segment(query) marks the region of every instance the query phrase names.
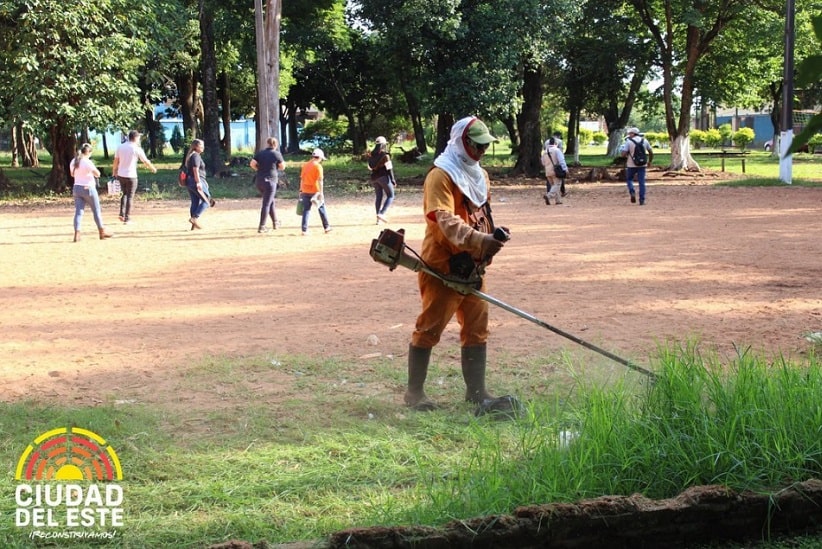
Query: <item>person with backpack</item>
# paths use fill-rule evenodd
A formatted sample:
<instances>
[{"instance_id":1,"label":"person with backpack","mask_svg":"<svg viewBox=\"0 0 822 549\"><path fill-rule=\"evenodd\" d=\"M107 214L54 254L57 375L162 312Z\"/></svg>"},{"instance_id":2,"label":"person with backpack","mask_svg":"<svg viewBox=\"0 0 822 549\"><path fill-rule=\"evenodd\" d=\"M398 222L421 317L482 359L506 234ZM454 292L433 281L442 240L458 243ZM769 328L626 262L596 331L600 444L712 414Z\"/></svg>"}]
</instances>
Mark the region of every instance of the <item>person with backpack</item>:
<instances>
[{"instance_id":1,"label":"person with backpack","mask_svg":"<svg viewBox=\"0 0 822 549\"><path fill-rule=\"evenodd\" d=\"M546 192L543 197L545 201L546 205L551 205L551 199L555 200L556 205L562 204L561 196L566 195L561 189L567 176L567 164L563 153L556 143L555 138L551 137L547 142L547 147L540 158L544 168L547 183Z\"/></svg>"},{"instance_id":2,"label":"person with backpack","mask_svg":"<svg viewBox=\"0 0 822 549\"><path fill-rule=\"evenodd\" d=\"M368 163L368 168L370 172L370 181L375 190L375 199L376 221L377 224L388 222L386 214L393 202L395 197L395 182L392 163L388 147L387 140L383 135L376 138L376 144L369 156ZM385 201L382 200L385 195Z\"/></svg>"},{"instance_id":3,"label":"person with backpack","mask_svg":"<svg viewBox=\"0 0 822 549\"><path fill-rule=\"evenodd\" d=\"M638 128L634 127L627 128L627 136L625 141L620 149L620 153L627 159L626 166L626 181L630 196L630 203L636 203L636 194L633 182L635 176L639 187L639 206L645 205L646 199L646 168L651 165L653 158L653 151L649 142L643 137Z\"/></svg>"}]
</instances>

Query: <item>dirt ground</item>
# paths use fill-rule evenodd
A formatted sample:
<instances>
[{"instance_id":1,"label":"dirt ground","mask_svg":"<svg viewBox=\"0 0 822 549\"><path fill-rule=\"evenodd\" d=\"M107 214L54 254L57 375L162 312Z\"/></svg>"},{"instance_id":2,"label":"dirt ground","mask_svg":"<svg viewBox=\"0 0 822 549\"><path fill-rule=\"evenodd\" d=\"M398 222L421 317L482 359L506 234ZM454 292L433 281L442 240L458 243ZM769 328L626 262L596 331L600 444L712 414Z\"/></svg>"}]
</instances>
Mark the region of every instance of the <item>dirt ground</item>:
<instances>
[{"instance_id":1,"label":"dirt ground","mask_svg":"<svg viewBox=\"0 0 822 549\"><path fill-rule=\"evenodd\" d=\"M325 235L313 211L310 236L301 236L292 198L278 201L283 227L267 234L256 233L259 202L223 200L203 216L204 230L189 231L187 202L138 202L131 225L118 223L115 198L104 198L104 220L117 235L109 241L98 240L91 215L87 211L82 241L72 244L72 203L0 207L0 308L0 399L29 399L56 404L94 404L115 398L126 389L145 403L184 399L178 384L168 382L177 366L193 363L208 355L300 354L354 360L381 355L404 356L419 306L415 274L401 268L393 272L369 258L369 245L383 227L375 225L371 194L357 198L329 199L327 207L334 231ZM811 348L804 334L822 330L822 188L737 188L713 186L715 179L666 179L655 173L645 206L631 205L621 182L571 183L564 205L545 206L538 180L499 180L492 187L496 223L509 227L513 236L487 272L488 294L617 355L645 364L661 343L696 338L703 347L730 356L736 347L795 357ZM564 349L576 352L580 346L492 305L489 356L528 357ZM423 234L420 187L401 185L388 227L406 229L407 244L418 251ZM439 347L453 352L458 346L458 328L453 321ZM396 402L401 403L402 387L396 387Z\"/></svg>"}]
</instances>

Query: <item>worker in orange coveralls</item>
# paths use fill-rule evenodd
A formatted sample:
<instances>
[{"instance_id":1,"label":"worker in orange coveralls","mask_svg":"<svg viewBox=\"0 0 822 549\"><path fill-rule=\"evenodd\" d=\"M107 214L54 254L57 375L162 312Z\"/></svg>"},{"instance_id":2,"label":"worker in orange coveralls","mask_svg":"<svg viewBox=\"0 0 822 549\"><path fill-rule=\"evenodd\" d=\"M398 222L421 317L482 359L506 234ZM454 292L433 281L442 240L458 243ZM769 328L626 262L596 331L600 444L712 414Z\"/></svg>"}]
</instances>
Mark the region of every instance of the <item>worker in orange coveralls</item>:
<instances>
[{"instance_id":1,"label":"worker in orange coveralls","mask_svg":"<svg viewBox=\"0 0 822 549\"><path fill-rule=\"evenodd\" d=\"M504 240L493 238L494 228L489 203L490 198L488 173L478 163L491 143L497 141L483 122L475 117L465 117L453 125L447 147L436 159L424 182L424 208L426 231L422 245L421 258L433 270L450 278L464 278L483 274L482 268L504 246ZM488 303L470 293L465 295L445 285L442 280L424 272L419 272L418 279L423 310L418 317L409 348L408 363L408 386L404 398L405 404L414 410L427 411L437 407L426 395L424 390L432 349L439 341L442 333L455 313L460 326L461 358L462 373L466 386L465 400L478 404L495 399L485 388L486 344L488 336ZM477 279L480 291L484 290L484 283Z\"/></svg>"}]
</instances>

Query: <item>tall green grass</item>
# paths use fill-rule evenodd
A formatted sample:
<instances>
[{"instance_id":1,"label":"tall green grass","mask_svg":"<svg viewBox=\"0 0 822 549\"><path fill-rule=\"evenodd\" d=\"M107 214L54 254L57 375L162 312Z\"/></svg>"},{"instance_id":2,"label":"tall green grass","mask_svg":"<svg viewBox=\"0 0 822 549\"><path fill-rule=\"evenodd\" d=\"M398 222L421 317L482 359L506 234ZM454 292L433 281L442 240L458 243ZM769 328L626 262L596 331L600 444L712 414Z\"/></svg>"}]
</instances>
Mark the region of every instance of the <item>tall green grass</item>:
<instances>
[{"instance_id":1,"label":"tall green grass","mask_svg":"<svg viewBox=\"0 0 822 549\"><path fill-rule=\"evenodd\" d=\"M343 379L359 379L358 389L403 384L396 368L379 366L364 372L356 364L288 358L286 371L313 387L302 399L268 403L247 394L247 379L264 379L264 360L216 361L195 367L186 373L187 385L207 391L216 382L231 405L226 411L217 406L210 412L110 403L98 407L54 408L33 402L0 404L0 454L8 472L0 483L0 547L29 547L25 528L14 527L14 466L25 446L41 433L56 426L79 425L101 434L118 450L125 474L126 521L112 547L197 547L230 539L276 542L317 539L342 528L379 525L440 525L452 519L511 512L516 506L640 492L655 499L673 496L690 486L715 483L767 493L822 474L822 369L814 353L802 360L772 359L741 353L729 364L699 353L695 345L661 350L652 367L659 376L655 384L630 373L612 383L595 385L581 366L568 382L523 393L532 382L503 372L516 370L500 363L498 383L513 389L526 401L526 414L514 421L498 421L491 417L473 418L471 407L461 402L461 381L432 368L432 394L443 401L458 403L431 413L411 413L395 404L392 396L356 396L358 391L342 390Z\"/></svg>"}]
</instances>

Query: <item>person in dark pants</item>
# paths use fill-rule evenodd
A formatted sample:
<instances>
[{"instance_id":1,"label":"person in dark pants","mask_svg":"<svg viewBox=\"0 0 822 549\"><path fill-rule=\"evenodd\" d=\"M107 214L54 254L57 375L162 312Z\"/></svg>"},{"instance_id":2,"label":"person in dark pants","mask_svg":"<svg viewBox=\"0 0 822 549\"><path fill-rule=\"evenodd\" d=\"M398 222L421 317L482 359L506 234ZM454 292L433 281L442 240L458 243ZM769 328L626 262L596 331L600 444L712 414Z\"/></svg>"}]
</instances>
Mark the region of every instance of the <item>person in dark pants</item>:
<instances>
[{"instance_id":1,"label":"person in dark pants","mask_svg":"<svg viewBox=\"0 0 822 549\"><path fill-rule=\"evenodd\" d=\"M624 143L620 149L622 156L626 158L626 182L631 203L636 203L636 194L633 179L636 178L639 189L639 205L642 206L646 204L646 170L651 164L653 160L653 150L649 142L643 137L638 128L634 127L627 128L627 136ZM641 149L646 154L642 155L637 153L637 149ZM640 157L642 158L642 163L637 163Z\"/></svg>"},{"instance_id":2,"label":"person in dark pants","mask_svg":"<svg viewBox=\"0 0 822 549\"><path fill-rule=\"evenodd\" d=\"M154 173L158 172L156 167L149 161L140 145L141 133L136 130L131 130L128 135L128 140L119 146L115 153L112 172L121 184L121 193L119 220L126 224L130 223L131 210L138 186L137 161L139 160Z\"/></svg>"},{"instance_id":3,"label":"person in dark pants","mask_svg":"<svg viewBox=\"0 0 822 549\"><path fill-rule=\"evenodd\" d=\"M208 207L214 205L214 201L209 194L209 188L206 179L206 173L205 164L201 156L204 149L204 142L199 139L194 139L186 158L185 163L187 175L187 189L191 199L189 224L191 224L191 230L198 229L202 229L199 219Z\"/></svg>"},{"instance_id":4,"label":"person in dark pants","mask_svg":"<svg viewBox=\"0 0 822 549\"><path fill-rule=\"evenodd\" d=\"M386 138L380 135L376 140L376 144L369 157L368 164L370 172L370 181L375 190L375 207L377 224L388 222L386 215L394 200L395 196L395 181L393 175L393 169Z\"/></svg>"},{"instance_id":5,"label":"person in dark pants","mask_svg":"<svg viewBox=\"0 0 822 549\"><path fill-rule=\"evenodd\" d=\"M250 167L256 172L255 179L256 188L262 193L262 203L258 233L265 233L269 231L265 221L270 217L273 229L277 229L281 224L277 219L275 206L278 181L278 170L285 170L285 164L284 159L278 149L278 140L270 136L266 141L267 147L257 152L250 163Z\"/></svg>"}]
</instances>

